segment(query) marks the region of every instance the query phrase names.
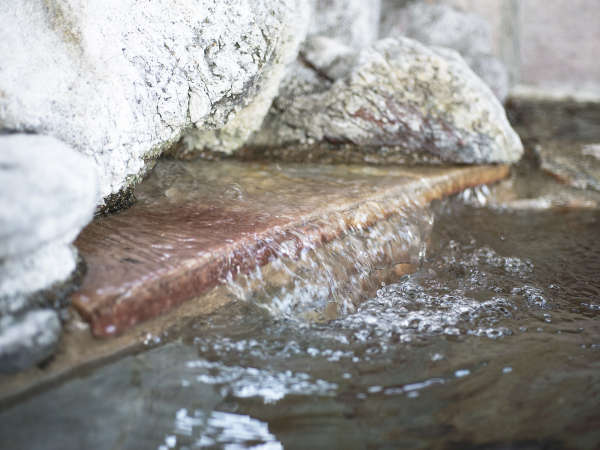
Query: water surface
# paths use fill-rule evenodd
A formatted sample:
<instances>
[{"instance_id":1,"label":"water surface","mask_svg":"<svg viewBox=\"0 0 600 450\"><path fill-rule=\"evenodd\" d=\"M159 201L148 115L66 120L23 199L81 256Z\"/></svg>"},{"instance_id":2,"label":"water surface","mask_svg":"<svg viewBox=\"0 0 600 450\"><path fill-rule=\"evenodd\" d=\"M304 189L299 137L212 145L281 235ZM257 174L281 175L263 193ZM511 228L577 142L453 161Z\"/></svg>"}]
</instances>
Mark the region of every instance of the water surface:
<instances>
[{"instance_id":1,"label":"water surface","mask_svg":"<svg viewBox=\"0 0 600 450\"><path fill-rule=\"evenodd\" d=\"M502 212L450 203L439 206L429 246L418 271L381 287L375 296L335 320L325 323L312 323L249 298L192 324L183 337L154 347L155 337L149 336L149 349L78 377L0 412L0 437L8 448L55 449L86 448L226 448L230 449L325 448L487 448L500 449L597 448L600 444L600 215L599 211Z\"/></svg>"}]
</instances>

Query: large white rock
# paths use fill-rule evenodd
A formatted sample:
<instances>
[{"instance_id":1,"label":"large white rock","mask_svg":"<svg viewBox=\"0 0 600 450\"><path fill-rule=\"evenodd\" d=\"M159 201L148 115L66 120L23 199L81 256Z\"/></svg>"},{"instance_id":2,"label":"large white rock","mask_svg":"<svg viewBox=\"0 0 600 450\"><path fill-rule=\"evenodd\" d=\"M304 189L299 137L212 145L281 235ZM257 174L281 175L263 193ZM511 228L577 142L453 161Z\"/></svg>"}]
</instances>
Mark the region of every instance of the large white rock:
<instances>
[{"instance_id":1,"label":"large white rock","mask_svg":"<svg viewBox=\"0 0 600 450\"><path fill-rule=\"evenodd\" d=\"M362 0L311 0L312 14L298 14L295 30L290 26L290 38L285 41L289 43L278 51L278 57L281 63L266 71L263 77L265 87L254 101L235 115L224 127L216 130L197 130L189 133L182 139L182 145L176 147L172 153L180 157L191 157L202 151L208 151L229 154L243 146L254 132L259 129L274 99L277 95L283 78L301 78L304 71L302 67L303 56L301 54L299 61L294 61L298 52L298 47L308 32L309 36L321 36L337 39L354 48L367 47L377 39L379 29L381 0L373 0L366 2ZM285 85L291 84L287 80ZM303 8L308 12L309 8Z\"/></svg>"},{"instance_id":2,"label":"large white rock","mask_svg":"<svg viewBox=\"0 0 600 450\"><path fill-rule=\"evenodd\" d=\"M360 151L366 148L387 148L386 152L402 152L406 154L431 156L443 161L466 163L509 163L517 161L523 153L521 141L508 122L503 107L485 83L472 72L457 52L443 48L429 48L409 38L385 39L351 57L351 50L334 40L328 48L325 38L319 38L319 43L306 45L313 50L305 53L309 64L320 77L304 77L300 89L290 89L284 86L260 132L255 135L249 145L257 148L318 146L323 143L329 146L343 145ZM290 76L286 82L294 82L294 77Z\"/></svg>"},{"instance_id":3,"label":"large white rock","mask_svg":"<svg viewBox=\"0 0 600 450\"><path fill-rule=\"evenodd\" d=\"M68 285L77 266L77 252L71 244L81 230L93 217L98 192L96 168L91 158L81 155L57 139L47 136L20 134L0 134L0 235L0 371L11 371L24 368L41 361L49 356L57 344L60 334L60 322L56 311L50 310L48 306L60 307L69 289Z\"/></svg>"},{"instance_id":4,"label":"large white rock","mask_svg":"<svg viewBox=\"0 0 600 450\"><path fill-rule=\"evenodd\" d=\"M508 72L504 65L492 54L492 31L489 23L477 14L465 12L446 4L433 4L429 2L421 1L410 3L388 0L384 2L380 33L381 37L391 37L406 36L429 46L437 46L450 48L460 53L474 71L488 84L499 99L504 100L508 94L509 86Z\"/></svg>"},{"instance_id":5,"label":"large white rock","mask_svg":"<svg viewBox=\"0 0 600 450\"><path fill-rule=\"evenodd\" d=\"M91 158L79 154L57 139L47 136L19 134L0 135L0 214L0 259L6 259L38 251L42 246L56 242L67 244L71 243L82 229L92 218L97 194L97 182L96 169Z\"/></svg>"},{"instance_id":6,"label":"large white rock","mask_svg":"<svg viewBox=\"0 0 600 450\"><path fill-rule=\"evenodd\" d=\"M281 48L288 48L303 14L307 14L307 0L157 0L141 3L136 0L107 0L99 2L79 0L21 0L17 2L3 1L0 8L0 126L7 130L28 131L55 136L82 153L93 157L98 168L100 183L97 201L120 190L144 171L145 162L179 139L186 128L222 128L236 111L249 104L265 84L261 78L282 61Z\"/></svg>"},{"instance_id":7,"label":"large white rock","mask_svg":"<svg viewBox=\"0 0 600 450\"><path fill-rule=\"evenodd\" d=\"M185 158L193 156L200 151L208 150L214 152L229 154L243 145L254 131L260 128L261 124L278 92L280 84L289 66L296 58L300 44L306 36L311 10L307 1L300 0L297 4L296 15L295 19L285 26L278 37L279 43L274 49L269 64L265 66L257 83L258 94L249 100L245 100L240 105L247 104L242 108L237 108L235 113L230 114L229 119L224 126L216 129L194 129L187 133L182 140L181 145L173 148L172 153L176 156Z\"/></svg>"}]
</instances>

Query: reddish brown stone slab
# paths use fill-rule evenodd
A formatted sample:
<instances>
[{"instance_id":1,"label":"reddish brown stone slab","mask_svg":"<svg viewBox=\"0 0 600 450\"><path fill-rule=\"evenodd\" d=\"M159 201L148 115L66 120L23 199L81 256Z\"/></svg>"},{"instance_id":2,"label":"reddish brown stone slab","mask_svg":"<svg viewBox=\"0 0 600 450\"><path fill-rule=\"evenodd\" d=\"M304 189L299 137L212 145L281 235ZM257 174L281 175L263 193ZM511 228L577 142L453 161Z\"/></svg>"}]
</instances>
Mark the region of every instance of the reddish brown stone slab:
<instances>
[{"instance_id":1,"label":"reddish brown stone slab","mask_svg":"<svg viewBox=\"0 0 600 450\"><path fill-rule=\"evenodd\" d=\"M73 295L73 305L90 324L95 336L115 335L140 322L157 316L184 302L202 294L219 284L228 273L243 273L267 263L280 242L285 242L291 258L295 258L302 248L318 246L338 237L352 226L368 226L407 207L425 205L434 199L455 193L468 187L501 179L509 173L506 166L394 169L345 166L307 166L228 163L202 163L161 162L150 178L137 189L138 204L118 214L97 219L83 231L76 243L89 267L82 288Z\"/></svg>"}]
</instances>

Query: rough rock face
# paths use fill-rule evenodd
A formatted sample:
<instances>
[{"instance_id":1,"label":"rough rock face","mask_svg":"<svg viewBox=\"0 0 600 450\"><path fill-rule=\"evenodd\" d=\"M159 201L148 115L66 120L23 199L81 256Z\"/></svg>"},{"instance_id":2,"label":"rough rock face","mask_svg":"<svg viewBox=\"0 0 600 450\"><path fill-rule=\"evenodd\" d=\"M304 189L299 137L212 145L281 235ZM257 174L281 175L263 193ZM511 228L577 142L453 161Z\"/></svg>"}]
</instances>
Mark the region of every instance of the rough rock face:
<instances>
[{"instance_id":1,"label":"rough rock face","mask_svg":"<svg viewBox=\"0 0 600 450\"><path fill-rule=\"evenodd\" d=\"M385 37L397 37L402 35L416 40L430 46L438 46L450 48L459 52L471 67L490 87L500 100L504 100L508 93L509 85L508 72L502 63L492 55L492 39L490 26L484 19L472 13L464 12L450 6L442 4L433 4L421 1L409 4L403 8L405 2L399 2L386 1L384 5L384 12L381 16L381 29L380 36Z\"/></svg>"},{"instance_id":2,"label":"rough rock face","mask_svg":"<svg viewBox=\"0 0 600 450\"><path fill-rule=\"evenodd\" d=\"M297 9L297 17L281 31L279 38L279 45L274 48L270 63L264 69L259 82L260 89L257 95L247 106L232 114L225 125L217 129L198 129L192 130L183 137L181 144L175 147L171 152L176 156L184 158L195 154L199 151L207 150L230 153L244 144L252 133L260 127L264 118L268 112L272 102L278 92L279 86L288 66L296 57L300 43L306 37L310 9L306 6ZM304 2L297 2L300 6Z\"/></svg>"},{"instance_id":3,"label":"rough rock face","mask_svg":"<svg viewBox=\"0 0 600 450\"><path fill-rule=\"evenodd\" d=\"M266 70L263 76L265 88L261 92L249 105L240 111L222 128L215 130L194 130L184 136L180 145L174 148L172 153L179 157L191 157L204 150L228 154L240 148L261 125L278 93L282 80L287 73L291 77L302 76L301 63L293 63L298 53L298 47L307 34L335 38L354 48L362 48L370 45L376 40L379 28L380 0L365 2L361 0L314 0L312 4L312 14L308 14L309 8L304 8L298 16L294 27L288 27L289 37L283 40L285 44L277 52L278 63Z\"/></svg>"},{"instance_id":4,"label":"rough rock face","mask_svg":"<svg viewBox=\"0 0 600 450\"><path fill-rule=\"evenodd\" d=\"M384 39L352 56L352 51L338 42L317 38L317 42L308 41L304 55L306 61L304 73L310 69L316 74L312 77L289 77L262 128L248 145L252 147L298 147L324 144L360 147L386 147L388 151L432 156L440 160L462 163L516 162L521 156L523 151L519 136L511 129L502 106L490 90L468 67L462 58L452 50L440 48L430 49L408 38Z\"/></svg>"},{"instance_id":5,"label":"rough rock face","mask_svg":"<svg viewBox=\"0 0 600 450\"><path fill-rule=\"evenodd\" d=\"M120 190L144 171L146 162L181 137L183 131L190 127L221 128L229 119L231 114L249 104L263 85L263 75L273 78L278 64L283 60L282 49L294 47L288 41L297 39L296 28L307 8L306 0L184 0L177 2L160 0L144 3L143 7L135 0L111 0L100 2L85 2L81 0L24 0L0 6L0 127L7 130L26 131L55 136L82 153L93 156L99 171L100 186L97 201Z\"/></svg>"},{"instance_id":6,"label":"rough rock face","mask_svg":"<svg viewBox=\"0 0 600 450\"><path fill-rule=\"evenodd\" d=\"M93 162L52 137L20 134L0 135L0 210L0 371L34 364L47 357L52 341L55 345L60 333L53 330L58 317L55 311L36 308L60 307L70 288L69 281L77 267L77 252L71 244L81 230L92 218L97 196L96 171ZM20 341L16 338L20 332L22 337Z\"/></svg>"}]
</instances>

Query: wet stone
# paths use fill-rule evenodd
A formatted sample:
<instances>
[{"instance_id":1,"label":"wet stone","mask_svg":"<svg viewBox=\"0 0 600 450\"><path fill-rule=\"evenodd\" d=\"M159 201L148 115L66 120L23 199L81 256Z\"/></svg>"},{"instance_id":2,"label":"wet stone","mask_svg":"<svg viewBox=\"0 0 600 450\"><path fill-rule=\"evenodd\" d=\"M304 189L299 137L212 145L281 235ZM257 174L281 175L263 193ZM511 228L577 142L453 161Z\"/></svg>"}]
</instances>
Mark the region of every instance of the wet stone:
<instances>
[{"instance_id":1,"label":"wet stone","mask_svg":"<svg viewBox=\"0 0 600 450\"><path fill-rule=\"evenodd\" d=\"M372 273L378 260L401 271L418 262L423 238L417 221L408 219L410 211L427 206L430 201L478 184L493 182L507 175L507 166L394 169L367 167L258 164L161 161L151 176L136 189L137 204L119 214L98 218L83 231L76 244L88 263L88 272L81 289L73 295L73 305L90 324L95 336L110 336L121 333L136 324L161 314L220 285L228 285L231 293L229 301L260 289L268 299L274 295L290 314L311 314L312 309L325 318L333 316L336 310L329 303L333 280L340 294L337 309L342 312L352 310L354 303L340 286L345 277L356 287ZM289 279L293 271L310 280L321 280L316 288ZM292 299L294 290L318 301L305 306ZM322 247L335 258L323 261L318 249Z\"/></svg>"}]
</instances>

